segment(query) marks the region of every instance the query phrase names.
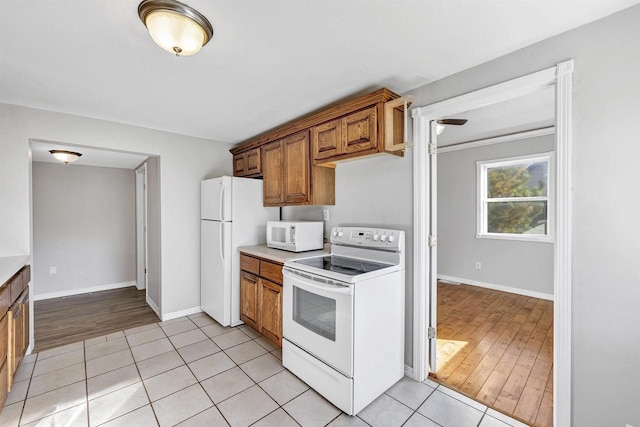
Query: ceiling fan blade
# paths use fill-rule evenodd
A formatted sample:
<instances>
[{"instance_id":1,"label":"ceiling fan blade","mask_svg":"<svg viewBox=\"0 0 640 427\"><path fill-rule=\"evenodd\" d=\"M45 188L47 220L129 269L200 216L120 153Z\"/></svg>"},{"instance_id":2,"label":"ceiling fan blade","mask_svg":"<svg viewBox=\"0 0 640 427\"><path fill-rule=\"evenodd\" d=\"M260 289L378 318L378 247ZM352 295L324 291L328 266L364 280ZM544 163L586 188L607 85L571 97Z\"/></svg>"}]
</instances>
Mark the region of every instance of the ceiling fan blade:
<instances>
[{"instance_id":1,"label":"ceiling fan blade","mask_svg":"<svg viewBox=\"0 0 640 427\"><path fill-rule=\"evenodd\" d=\"M464 125L469 120L465 119L441 119L436 121L438 124L447 125Z\"/></svg>"}]
</instances>

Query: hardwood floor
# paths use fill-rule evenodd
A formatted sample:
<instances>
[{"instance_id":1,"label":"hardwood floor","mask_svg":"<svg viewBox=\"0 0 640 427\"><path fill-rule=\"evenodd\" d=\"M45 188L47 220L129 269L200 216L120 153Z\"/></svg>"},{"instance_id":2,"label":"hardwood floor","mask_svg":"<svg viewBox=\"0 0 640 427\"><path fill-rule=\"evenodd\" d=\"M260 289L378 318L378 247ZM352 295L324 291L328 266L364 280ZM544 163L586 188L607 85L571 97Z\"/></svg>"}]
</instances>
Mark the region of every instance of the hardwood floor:
<instances>
[{"instance_id":1,"label":"hardwood floor","mask_svg":"<svg viewBox=\"0 0 640 427\"><path fill-rule=\"evenodd\" d=\"M553 302L545 300L461 284L457 285L438 283L438 333L437 372L433 379L497 410L534 426L549 427L553 425Z\"/></svg>"},{"instance_id":2,"label":"hardwood floor","mask_svg":"<svg viewBox=\"0 0 640 427\"><path fill-rule=\"evenodd\" d=\"M144 290L139 291L134 287L125 288L38 301L34 301L34 316L35 352L123 330L156 322L160 320L155 313L146 303Z\"/></svg>"}]
</instances>

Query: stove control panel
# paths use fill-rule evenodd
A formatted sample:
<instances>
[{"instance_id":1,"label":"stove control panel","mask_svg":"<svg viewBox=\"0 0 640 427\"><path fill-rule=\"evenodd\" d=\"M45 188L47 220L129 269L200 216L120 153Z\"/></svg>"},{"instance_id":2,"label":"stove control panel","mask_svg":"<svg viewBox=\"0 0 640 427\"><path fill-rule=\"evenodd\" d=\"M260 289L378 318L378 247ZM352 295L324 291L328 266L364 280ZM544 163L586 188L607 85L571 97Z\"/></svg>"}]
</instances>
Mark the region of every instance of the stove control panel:
<instances>
[{"instance_id":1,"label":"stove control panel","mask_svg":"<svg viewBox=\"0 0 640 427\"><path fill-rule=\"evenodd\" d=\"M404 231L397 230L362 227L333 227L331 234L331 244L341 244L389 250L398 250L404 245Z\"/></svg>"}]
</instances>

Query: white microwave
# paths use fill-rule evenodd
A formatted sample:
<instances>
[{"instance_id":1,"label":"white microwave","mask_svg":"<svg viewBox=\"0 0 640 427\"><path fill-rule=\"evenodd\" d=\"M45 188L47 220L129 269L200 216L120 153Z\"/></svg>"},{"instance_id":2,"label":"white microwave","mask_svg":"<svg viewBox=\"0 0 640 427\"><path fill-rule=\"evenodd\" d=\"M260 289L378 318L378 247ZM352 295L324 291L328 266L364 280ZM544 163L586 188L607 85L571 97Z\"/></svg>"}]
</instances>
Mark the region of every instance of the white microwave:
<instances>
[{"instance_id":1,"label":"white microwave","mask_svg":"<svg viewBox=\"0 0 640 427\"><path fill-rule=\"evenodd\" d=\"M319 249L323 249L323 222L303 222L297 221L293 222L281 221L268 221L266 230L267 234L266 238L268 247L280 249L293 252L299 252Z\"/></svg>"}]
</instances>

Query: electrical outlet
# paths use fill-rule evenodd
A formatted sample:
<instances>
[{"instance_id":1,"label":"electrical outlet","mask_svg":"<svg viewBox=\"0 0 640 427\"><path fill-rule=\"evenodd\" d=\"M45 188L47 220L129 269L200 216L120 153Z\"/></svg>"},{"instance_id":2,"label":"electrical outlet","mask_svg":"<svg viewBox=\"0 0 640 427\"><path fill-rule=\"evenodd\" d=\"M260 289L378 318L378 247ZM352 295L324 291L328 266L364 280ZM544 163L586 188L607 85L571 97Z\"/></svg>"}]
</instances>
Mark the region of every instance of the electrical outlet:
<instances>
[{"instance_id":1,"label":"electrical outlet","mask_svg":"<svg viewBox=\"0 0 640 427\"><path fill-rule=\"evenodd\" d=\"M626 424L626 427L635 427L629 424Z\"/></svg>"},{"instance_id":2,"label":"electrical outlet","mask_svg":"<svg viewBox=\"0 0 640 427\"><path fill-rule=\"evenodd\" d=\"M481 267L481 263L480 261L476 261L475 264L475 268L477 269L481 269L482 265Z\"/></svg>"},{"instance_id":3,"label":"electrical outlet","mask_svg":"<svg viewBox=\"0 0 640 427\"><path fill-rule=\"evenodd\" d=\"M328 221L330 218L330 213L329 209L324 209L323 212L323 220Z\"/></svg>"},{"instance_id":4,"label":"electrical outlet","mask_svg":"<svg viewBox=\"0 0 640 427\"><path fill-rule=\"evenodd\" d=\"M52 275L58 274L57 273L57 267L55 266L50 266L49 270L49 274Z\"/></svg>"}]
</instances>

